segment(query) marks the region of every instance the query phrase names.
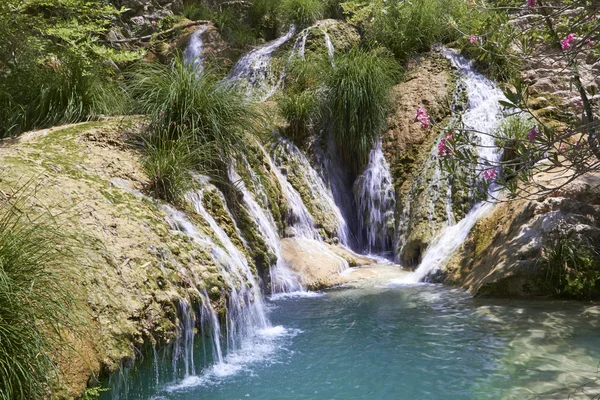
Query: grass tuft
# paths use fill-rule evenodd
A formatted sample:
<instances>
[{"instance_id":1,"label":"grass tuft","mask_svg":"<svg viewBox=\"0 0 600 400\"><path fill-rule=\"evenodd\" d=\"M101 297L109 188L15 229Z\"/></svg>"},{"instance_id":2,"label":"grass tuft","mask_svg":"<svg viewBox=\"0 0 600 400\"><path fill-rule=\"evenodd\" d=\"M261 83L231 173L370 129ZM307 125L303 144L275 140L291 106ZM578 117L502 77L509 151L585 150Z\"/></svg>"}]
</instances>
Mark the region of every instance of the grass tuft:
<instances>
[{"instance_id":1,"label":"grass tuft","mask_svg":"<svg viewBox=\"0 0 600 400\"><path fill-rule=\"evenodd\" d=\"M220 83L209 69L200 74L191 66L176 58L172 65L167 66L156 63L144 63L139 65L131 75L131 91L137 102L138 111L149 116L150 120L149 132L146 139L147 153L143 164L152 181L151 185L156 194L169 201L178 199L191 184L190 169L211 176L219 165L228 165L230 159L245 149L246 133L254 127L257 122L257 116L252 106L238 90Z\"/></svg>"},{"instance_id":2,"label":"grass tuft","mask_svg":"<svg viewBox=\"0 0 600 400\"><path fill-rule=\"evenodd\" d=\"M49 212L40 212L31 205L32 191L27 186L10 200L0 203L0 400L26 400L48 398L49 379L55 369L50 355L66 346L62 335L66 330L73 329L77 304L70 283L73 278L75 259L69 250L71 239L63 234L58 223Z\"/></svg>"},{"instance_id":3,"label":"grass tuft","mask_svg":"<svg viewBox=\"0 0 600 400\"><path fill-rule=\"evenodd\" d=\"M391 58L380 54L359 49L354 49L349 52L337 55L335 59L335 65L325 77L327 92L325 99L326 123L345 165L357 169L366 163L369 152L386 127L386 119L391 103L391 90L396 81L398 70L397 63Z\"/></svg>"}]
</instances>

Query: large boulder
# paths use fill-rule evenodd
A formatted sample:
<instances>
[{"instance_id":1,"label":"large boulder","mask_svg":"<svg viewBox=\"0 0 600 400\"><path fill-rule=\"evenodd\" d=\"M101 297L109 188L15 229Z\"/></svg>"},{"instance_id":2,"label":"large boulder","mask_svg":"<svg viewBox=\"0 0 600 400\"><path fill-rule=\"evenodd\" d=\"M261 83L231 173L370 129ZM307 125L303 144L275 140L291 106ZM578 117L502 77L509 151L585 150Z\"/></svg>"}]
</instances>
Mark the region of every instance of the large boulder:
<instances>
[{"instance_id":1,"label":"large boulder","mask_svg":"<svg viewBox=\"0 0 600 400\"><path fill-rule=\"evenodd\" d=\"M543 264L539 262L543 249L549 245L549 240L557 235L563 236L575 234L584 236L600 244L600 173L590 173L579 178L547 196L533 200L522 200L498 204L492 213L478 222L471 232L467 240L451 261L447 269L446 282L464 287L476 295L511 297L552 296L556 288L549 284ZM549 179L550 177L538 176L538 179Z\"/></svg>"},{"instance_id":2,"label":"large boulder","mask_svg":"<svg viewBox=\"0 0 600 400\"><path fill-rule=\"evenodd\" d=\"M349 274L342 274L351 266L363 266L377 263L375 260L356 254L342 247L329 245L323 242L308 239L292 238L286 238L281 241L284 260L288 265L299 277L302 284L310 290L316 290L324 288L331 287L348 282L351 278Z\"/></svg>"}]
</instances>

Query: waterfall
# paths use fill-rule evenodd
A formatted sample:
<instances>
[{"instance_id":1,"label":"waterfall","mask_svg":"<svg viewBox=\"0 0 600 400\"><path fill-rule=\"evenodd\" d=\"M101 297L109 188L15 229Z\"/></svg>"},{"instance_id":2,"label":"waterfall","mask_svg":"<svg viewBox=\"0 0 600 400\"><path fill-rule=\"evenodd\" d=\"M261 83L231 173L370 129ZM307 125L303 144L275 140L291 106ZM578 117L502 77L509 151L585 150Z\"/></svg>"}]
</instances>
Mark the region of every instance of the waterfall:
<instances>
[{"instance_id":1,"label":"waterfall","mask_svg":"<svg viewBox=\"0 0 600 400\"><path fill-rule=\"evenodd\" d=\"M443 49L442 53L449 59L458 70L462 80L467 89L468 107L462 117L465 129L473 130L479 143L477 150L480 160L486 160L494 164L500 159L500 151L496 148L493 137L484 133L489 133L496 129L502 118L502 108L499 102L504 98L502 93L493 82L473 70L472 62L459 55L453 50ZM465 241L470 231L478 220L493 208L493 203L489 201L483 201L476 204L460 222L447 227L435 238L427 249L417 270L406 278L394 283L415 283L423 280L432 273L443 268L456 249ZM494 185L491 185L490 194L494 189Z\"/></svg>"},{"instance_id":2,"label":"waterfall","mask_svg":"<svg viewBox=\"0 0 600 400\"><path fill-rule=\"evenodd\" d=\"M332 65L334 64L334 56L335 50L333 44L329 35L325 30L322 30L323 33L325 37L325 42L328 52Z\"/></svg>"},{"instance_id":3,"label":"waterfall","mask_svg":"<svg viewBox=\"0 0 600 400\"><path fill-rule=\"evenodd\" d=\"M284 167L288 170L288 174L294 173L299 176L306 191L310 197L310 201L314 207L318 207L321 213L333 219L337 236L342 245L348 245L349 237L348 226L342 214L333 197L333 194L317 171L313 168L310 162L304 154L294 143L278 135L278 140L274 145L274 161L280 169Z\"/></svg>"},{"instance_id":4,"label":"waterfall","mask_svg":"<svg viewBox=\"0 0 600 400\"><path fill-rule=\"evenodd\" d=\"M257 202L252 194L247 188L243 181L233 167L229 168L229 178L242 193L244 202L249 212L249 215L258 226L261 236L271 251L275 254L276 258L275 264L270 266L271 284L272 293L276 293L305 291L294 272L289 269L285 263L282 254L279 235L278 236L275 222L271 214L263 209ZM246 166L252 174L251 166L248 163Z\"/></svg>"},{"instance_id":5,"label":"waterfall","mask_svg":"<svg viewBox=\"0 0 600 400\"><path fill-rule=\"evenodd\" d=\"M266 44L250 52L242 57L233 68L227 79L228 82L234 84L245 84L248 97L256 97L261 101L265 101L273 95L281 85L285 76L284 71L278 76L271 70L271 62L273 53L289 40L295 34L295 27L291 26L287 34L276 40Z\"/></svg>"},{"instance_id":6,"label":"waterfall","mask_svg":"<svg viewBox=\"0 0 600 400\"><path fill-rule=\"evenodd\" d=\"M297 54L305 61L305 56L307 39L313 29L317 28L323 33L326 47L332 64L333 66L334 60L334 55L335 49L330 37L326 30L322 28L323 23L320 21L315 24L301 31L294 43L293 49L290 55L290 58Z\"/></svg>"},{"instance_id":7,"label":"waterfall","mask_svg":"<svg viewBox=\"0 0 600 400\"><path fill-rule=\"evenodd\" d=\"M204 57L203 48L203 41L201 37L208 27L209 26L203 26L195 31L190 37L187 45L183 53L184 60L187 64L192 65L197 74L200 75L203 70Z\"/></svg>"},{"instance_id":8,"label":"waterfall","mask_svg":"<svg viewBox=\"0 0 600 400\"><path fill-rule=\"evenodd\" d=\"M363 250L371 254L380 254L393 253L395 220L394 214L396 201L395 196L395 190L387 162L383 153L381 139L370 152L368 165L363 173L357 179L354 184L354 190L355 201L357 205L359 236L361 240Z\"/></svg>"}]
</instances>

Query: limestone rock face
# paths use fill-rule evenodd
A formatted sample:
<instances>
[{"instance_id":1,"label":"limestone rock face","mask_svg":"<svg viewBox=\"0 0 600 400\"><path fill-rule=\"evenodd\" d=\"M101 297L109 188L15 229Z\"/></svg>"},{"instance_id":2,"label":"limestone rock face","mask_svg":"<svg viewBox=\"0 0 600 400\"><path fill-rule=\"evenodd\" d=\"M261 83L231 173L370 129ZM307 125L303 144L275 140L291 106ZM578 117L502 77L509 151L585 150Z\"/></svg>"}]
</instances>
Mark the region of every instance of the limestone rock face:
<instances>
[{"instance_id":1,"label":"limestone rock face","mask_svg":"<svg viewBox=\"0 0 600 400\"><path fill-rule=\"evenodd\" d=\"M490 215L479 221L471 232L466 242L448 266L446 282L462 286L477 295L512 297L547 296L552 295L552 288L545 283L545 272L537 261L540 256L546 240L553 235L575 233L585 235L595 242L600 241L600 173L591 173L581 177L550 195L538 200L523 200L499 204Z\"/></svg>"},{"instance_id":2,"label":"limestone rock face","mask_svg":"<svg viewBox=\"0 0 600 400\"><path fill-rule=\"evenodd\" d=\"M412 65L406 79L394 88L394 98L395 110L388 123L388 129L383 138L384 152L389 163L396 190L396 210L397 220L404 221L406 225L400 233L402 243L399 250L399 258L407 265L414 265L418 262L428 243L435 235L445 219L444 205L435 200L444 196L433 196L431 191L444 192L444 188L427 188L432 177L433 170L425 166L431 162L431 149L439 133L434 129L422 129L419 123L415 121L416 110L420 107L425 108L435 123L441 123L450 113L449 106L455 86L449 62L439 54L428 54Z\"/></svg>"}]
</instances>

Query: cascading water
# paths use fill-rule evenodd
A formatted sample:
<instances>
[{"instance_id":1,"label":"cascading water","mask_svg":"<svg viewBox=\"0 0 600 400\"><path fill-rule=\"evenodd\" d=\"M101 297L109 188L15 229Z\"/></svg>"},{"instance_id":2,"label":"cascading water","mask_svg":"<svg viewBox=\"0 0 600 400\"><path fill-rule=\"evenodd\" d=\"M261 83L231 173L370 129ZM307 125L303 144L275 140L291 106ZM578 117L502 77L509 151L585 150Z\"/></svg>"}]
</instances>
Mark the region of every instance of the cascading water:
<instances>
[{"instance_id":1,"label":"cascading water","mask_svg":"<svg viewBox=\"0 0 600 400\"><path fill-rule=\"evenodd\" d=\"M325 44L332 64L333 66L334 61L334 57L335 49L331 38L327 32L322 26L323 24L321 20L315 24L301 31L296 40L293 47L290 57L292 57L296 54L300 56L305 61L306 45L308 37L313 29L319 29L324 36Z\"/></svg>"},{"instance_id":2,"label":"cascading water","mask_svg":"<svg viewBox=\"0 0 600 400\"><path fill-rule=\"evenodd\" d=\"M250 217L254 220L258 227L263 239L276 258L275 263L270 266L271 284L271 293L297 292L306 290L299 281L298 277L288 268L283 259L279 236L277 233L276 225L271 214L263 209L257 202L252 194L247 188L242 179L233 167L229 168L229 178L242 193L244 202L249 212ZM245 166L252 175L252 170L250 165Z\"/></svg>"},{"instance_id":3,"label":"cascading water","mask_svg":"<svg viewBox=\"0 0 600 400\"><path fill-rule=\"evenodd\" d=\"M488 134L497 128L502 118L502 108L499 102L504 98L502 92L489 80L473 70L472 62L459 55L451 50L443 49L442 53L449 59L458 70L464 85L466 86L468 99L468 108L462 117L465 129L472 130L479 141L478 154L480 160L487 160L493 165L500 159L500 152L496 147L493 138ZM479 219L493 208L493 202L484 201L475 204L468 214L459 222L444 229L433 241L427 249L419 266L414 273L393 283L416 283L422 281L433 272L442 268L454 252L466 239L471 229ZM494 190L493 184L489 193Z\"/></svg>"},{"instance_id":4,"label":"cascading water","mask_svg":"<svg viewBox=\"0 0 600 400\"><path fill-rule=\"evenodd\" d=\"M358 210L358 220L359 236L363 250L371 254L377 254L393 256L395 221L394 215L396 202L395 197L395 192L388 164L383 154L381 141L378 141L370 153L368 165L365 170L355 181L353 190Z\"/></svg>"},{"instance_id":5,"label":"cascading water","mask_svg":"<svg viewBox=\"0 0 600 400\"><path fill-rule=\"evenodd\" d=\"M197 74L200 75L204 68L204 54L203 50L204 46L203 41L201 36L206 30L208 26L203 26L197 30L190 36L189 41L184 51L183 56L184 61L188 64L192 65Z\"/></svg>"},{"instance_id":6,"label":"cascading water","mask_svg":"<svg viewBox=\"0 0 600 400\"><path fill-rule=\"evenodd\" d=\"M233 68L226 81L232 84L239 84L243 82L247 87L247 95L258 99L264 101L271 97L281 85L285 77L285 73L281 72L278 77L271 69L271 62L273 53L290 39L292 38L296 30L292 25L287 34L276 40L260 47L243 56Z\"/></svg>"},{"instance_id":7,"label":"cascading water","mask_svg":"<svg viewBox=\"0 0 600 400\"><path fill-rule=\"evenodd\" d=\"M347 224L339 208L334 200L332 192L326 185L324 181L317 171L313 168L310 162L304 154L290 141L280 136L274 146L274 155L273 160L280 169L285 165L288 171L294 169L296 173L302 181L303 186L308 189L306 192L311 198L310 200L314 206L319 207L322 213L330 217L334 220L337 235L340 243L347 246L349 241L349 234Z\"/></svg>"}]
</instances>

